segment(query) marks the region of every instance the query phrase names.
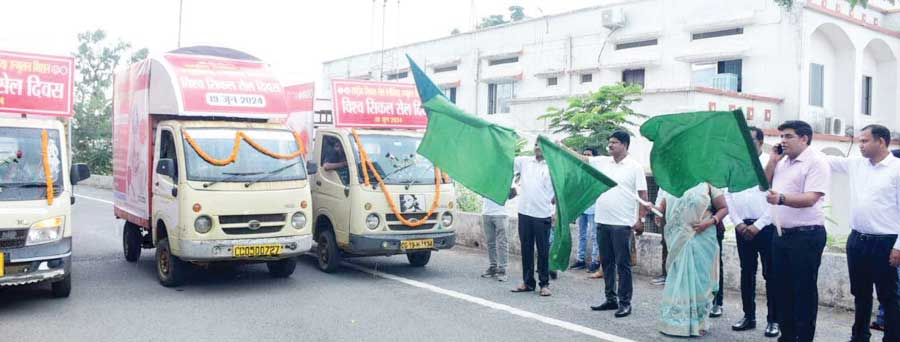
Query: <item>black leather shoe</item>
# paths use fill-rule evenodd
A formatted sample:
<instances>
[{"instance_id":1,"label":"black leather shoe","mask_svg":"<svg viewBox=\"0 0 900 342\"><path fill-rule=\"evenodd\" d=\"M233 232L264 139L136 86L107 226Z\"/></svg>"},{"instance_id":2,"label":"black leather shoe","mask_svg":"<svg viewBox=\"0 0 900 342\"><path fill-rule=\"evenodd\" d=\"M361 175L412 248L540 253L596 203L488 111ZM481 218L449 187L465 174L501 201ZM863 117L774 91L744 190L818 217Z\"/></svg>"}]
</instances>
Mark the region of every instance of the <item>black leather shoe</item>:
<instances>
[{"instance_id":1,"label":"black leather shoe","mask_svg":"<svg viewBox=\"0 0 900 342\"><path fill-rule=\"evenodd\" d=\"M745 317L744 317L733 325L732 326L732 330L737 331L742 331L754 329L756 328L756 320Z\"/></svg>"},{"instance_id":2,"label":"black leather shoe","mask_svg":"<svg viewBox=\"0 0 900 342\"><path fill-rule=\"evenodd\" d=\"M723 315L723 310L722 306L718 305L713 305L710 311L709 316L709 317L714 318L719 317Z\"/></svg>"},{"instance_id":3,"label":"black leather shoe","mask_svg":"<svg viewBox=\"0 0 900 342\"><path fill-rule=\"evenodd\" d=\"M630 315L632 310L630 305L622 305L614 315L615 317L620 318Z\"/></svg>"},{"instance_id":4,"label":"black leather shoe","mask_svg":"<svg viewBox=\"0 0 900 342\"><path fill-rule=\"evenodd\" d=\"M608 301L598 306L591 306L591 309L595 311L602 311L615 310L619 308L618 304L615 302Z\"/></svg>"},{"instance_id":5,"label":"black leather shoe","mask_svg":"<svg viewBox=\"0 0 900 342\"><path fill-rule=\"evenodd\" d=\"M570 265L570 269L576 270L577 269L583 269L587 266L585 262L583 261L576 261L571 267Z\"/></svg>"},{"instance_id":6,"label":"black leather shoe","mask_svg":"<svg viewBox=\"0 0 900 342\"><path fill-rule=\"evenodd\" d=\"M558 274L557 271L550 271L549 274L550 278L554 280L556 280L558 278Z\"/></svg>"},{"instance_id":7,"label":"black leather shoe","mask_svg":"<svg viewBox=\"0 0 900 342\"><path fill-rule=\"evenodd\" d=\"M780 335L780 331L779 324L777 323L768 323L765 332L765 336L768 337L776 337Z\"/></svg>"}]
</instances>

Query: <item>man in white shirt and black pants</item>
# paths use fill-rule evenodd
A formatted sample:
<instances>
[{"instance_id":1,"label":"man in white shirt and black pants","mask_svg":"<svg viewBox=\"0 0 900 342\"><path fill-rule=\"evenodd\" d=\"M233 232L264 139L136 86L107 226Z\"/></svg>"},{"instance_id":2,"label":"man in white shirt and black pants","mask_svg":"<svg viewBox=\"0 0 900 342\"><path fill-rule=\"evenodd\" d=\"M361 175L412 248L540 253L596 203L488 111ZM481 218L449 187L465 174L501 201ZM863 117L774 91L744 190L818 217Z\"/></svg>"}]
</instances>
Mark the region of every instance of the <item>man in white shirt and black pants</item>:
<instances>
[{"instance_id":1,"label":"man in white shirt and black pants","mask_svg":"<svg viewBox=\"0 0 900 342\"><path fill-rule=\"evenodd\" d=\"M897 268L900 263L900 241L897 237L900 232L900 160L892 155L888 149L891 139L891 133L886 127L879 125L865 126L859 136L860 151L864 158L827 158L834 173L848 173L851 187L851 231L846 248L851 291L855 298L855 320L852 330L851 341L869 341L871 335L869 327L873 306L872 289L874 285L880 303L885 307L885 332L883 341L900 341L900 299L898 295L898 275Z\"/></svg>"},{"instance_id":2,"label":"man in white shirt and black pants","mask_svg":"<svg viewBox=\"0 0 900 342\"><path fill-rule=\"evenodd\" d=\"M514 172L520 175L520 184L518 212L518 230L521 246L521 252L523 272L523 283L511 291L516 292L532 292L539 284L541 296L550 296L549 283L550 278L549 263L550 237L555 200L548 167L539 146L535 144L534 149L535 157L527 156L517 157L514 162ZM535 246L537 250L539 282L537 285L534 278L534 252Z\"/></svg>"},{"instance_id":3,"label":"man in white shirt and black pants","mask_svg":"<svg viewBox=\"0 0 900 342\"><path fill-rule=\"evenodd\" d=\"M643 166L628 155L628 149L630 142L630 134L617 130L608 140L608 150L611 157L604 156L588 158L590 164L617 183L618 185L600 195L595 204L595 221L598 225L597 235L602 257L602 267L605 279L605 292L606 302L598 306L591 307L594 311L617 310L614 317L624 317L631 314L631 300L633 288L631 257L633 234L640 235L643 231L643 224L646 208L640 205L634 196L639 195L642 200L647 201L647 186Z\"/></svg>"},{"instance_id":4,"label":"man in white shirt and black pants","mask_svg":"<svg viewBox=\"0 0 900 342\"><path fill-rule=\"evenodd\" d=\"M736 193L726 193L726 199L729 210L729 217L736 226L735 232L741 268L740 283L744 317L731 327L737 332L756 328L756 279L758 260L761 260L762 273L766 283L767 317L767 325L764 333L766 337L777 337L780 333L776 317L776 303L774 281L769 281L772 273L772 242L776 230L771 217L771 206L766 199L766 192L755 187ZM762 147L764 136L763 131L756 127L750 127L750 135L762 163L767 163L770 156L762 156Z\"/></svg>"}]
</instances>

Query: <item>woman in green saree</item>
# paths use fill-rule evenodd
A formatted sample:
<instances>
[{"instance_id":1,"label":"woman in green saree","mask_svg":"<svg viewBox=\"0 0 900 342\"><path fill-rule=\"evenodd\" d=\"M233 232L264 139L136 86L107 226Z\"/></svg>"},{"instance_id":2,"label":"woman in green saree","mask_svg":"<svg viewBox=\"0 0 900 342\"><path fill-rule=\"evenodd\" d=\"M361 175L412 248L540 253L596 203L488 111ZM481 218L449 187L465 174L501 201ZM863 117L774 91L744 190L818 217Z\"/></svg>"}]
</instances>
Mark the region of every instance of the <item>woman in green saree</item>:
<instances>
[{"instance_id":1,"label":"woman in green saree","mask_svg":"<svg viewBox=\"0 0 900 342\"><path fill-rule=\"evenodd\" d=\"M718 290L719 252L716 236L716 226L728 213L723 191L703 182L682 194L681 198L666 194L660 205L665 215L664 225L668 255L666 266L667 276L663 299L661 304L660 331L665 335L692 337L706 335L708 328L707 322L714 292Z\"/></svg>"}]
</instances>

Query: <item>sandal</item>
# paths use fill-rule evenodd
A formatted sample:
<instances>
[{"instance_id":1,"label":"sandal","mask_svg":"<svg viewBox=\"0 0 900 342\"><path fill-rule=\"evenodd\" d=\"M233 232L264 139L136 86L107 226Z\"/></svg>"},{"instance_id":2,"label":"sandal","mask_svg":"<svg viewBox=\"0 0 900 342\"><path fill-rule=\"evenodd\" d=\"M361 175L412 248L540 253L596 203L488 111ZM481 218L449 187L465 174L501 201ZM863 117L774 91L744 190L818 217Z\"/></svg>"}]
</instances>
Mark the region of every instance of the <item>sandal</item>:
<instances>
[{"instance_id":1,"label":"sandal","mask_svg":"<svg viewBox=\"0 0 900 342\"><path fill-rule=\"evenodd\" d=\"M551 292L548 287L542 287L540 290L539 295L544 297L551 296Z\"/></svg>"},{"instance_id":2,"label":"sandal","mask_svg":"<svg viewBox=\"0 0 900 342\"><path fill-rule=\"evenodd\" d=\"M523 284L518 287L514 289L513 289L510 291L516 293L529 292L533 292L534 290L534 288L530 288Z\"/></svg>"}]
</instances>

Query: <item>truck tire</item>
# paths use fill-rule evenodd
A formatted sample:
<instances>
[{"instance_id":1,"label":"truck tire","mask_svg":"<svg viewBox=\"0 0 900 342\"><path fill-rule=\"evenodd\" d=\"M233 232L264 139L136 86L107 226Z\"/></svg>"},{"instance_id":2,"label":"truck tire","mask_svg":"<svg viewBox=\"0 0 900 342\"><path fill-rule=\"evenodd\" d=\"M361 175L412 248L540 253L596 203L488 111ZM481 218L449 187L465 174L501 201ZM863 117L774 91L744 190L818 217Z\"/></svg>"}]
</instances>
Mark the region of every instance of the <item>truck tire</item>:
<instances>
[{"instance_id":1,"label":"truck tire","mask_svg":"<svg viewBox=\"0 0 900 342\"><path fill-rule=\"evenodd\" d=\"M176 287L181 285L184 280L188 265L177 257L171 254L168 238L162 238L158 243L156 250L156 259L157 273L160 284L166 287Z\"/></svg>"},{"instance_id":2,"label":"truck tire","mask_svg":"<svg viewBox=\"0 0 900 342\"><path fill-rule=\"evenodd\" d=\"M426 251L424 252L420 252L408 253L407 256L409 262L411 266L416 267L423 267L428 264L431 255L431 251Z\"/></svg>"},{"instance_id":3,"label":"truck tire","mask_svg":"<svg viewBox=\"0 0 900 342\"><path fill-rule=\"evenodd\" d=\"M123 250L126 261L131 262L136 262L140 257L142 245L142 236L139 227L129 222L126 222L123 229Z\"/></svg>"},{"instance_id":4,"label":"truck tire","mask_svg":"<svg viewBox=\"0 0 900 342\"><path fill-rule=\"evenodd\" d=\"M65 298L69 297L71 290L71 274L66 274L64 278L58 281L51 283L51 293L54 298Z\"/></svg>"},{"instance_id":5,"label":"truck tire","mask_svg":"<svg viewBox=\"0 0 900 342\"><path fill-rule=\"evenodd\" d=\"M332 273L336 272L340 265L341 261L341 255L338 249L334 233L332 230L327 230L320 233L317 238L317 247L318 265L321 270L327 273Z\"/></svg>"},{"instance_id":6,"label":"truck tire","mask_svg":"<svg viewBox=\"0 0 900 342\"><path fill-rule=\"evenodd\" d=\"M292 257L280 260L267 262L267 267L269 272L272 277L279 278L287 278L291 276L294 272L296 267L296 259Z\"/></svg>"}]
</instances>

